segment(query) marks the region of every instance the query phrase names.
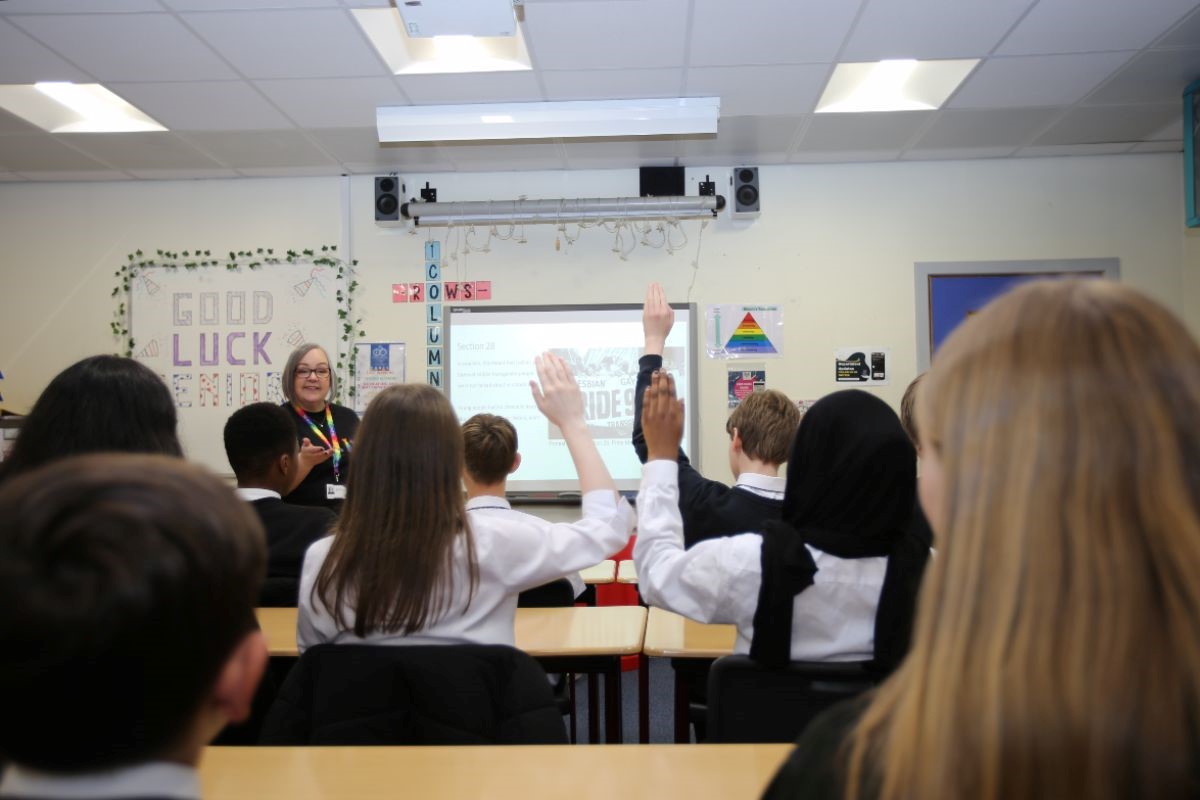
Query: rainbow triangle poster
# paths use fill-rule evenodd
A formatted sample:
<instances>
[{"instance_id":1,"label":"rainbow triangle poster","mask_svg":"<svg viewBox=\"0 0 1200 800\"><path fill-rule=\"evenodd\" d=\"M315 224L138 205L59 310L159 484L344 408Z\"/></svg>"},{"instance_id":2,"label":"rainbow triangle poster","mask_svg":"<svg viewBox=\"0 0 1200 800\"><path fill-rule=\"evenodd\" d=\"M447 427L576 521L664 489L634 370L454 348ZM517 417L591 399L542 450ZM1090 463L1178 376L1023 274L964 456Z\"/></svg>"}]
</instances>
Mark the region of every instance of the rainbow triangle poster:
<instances>
[{"instance_id":1,"label":"rainbow triangle poster","mask_svg":"<svg viewBox=\"0 0 1200 800\"><path fill-rule=\"evenodd\" d=\"M725 344L724 348L727 353L744 354L774 354L778 352L771 343L764 331L752 314L748 312L738 325L733 334Z\"/></svg>"},{"instance_id":2,"label":"rainbow triangle poster","mask_svg":"<svg viewBox=\"0 0 1200 800\"><path fill-rule=\"evenodd\" d=\"M713 305L706 308L705 346L708 357L721 359L776 358L782 356L783 312L781 306L769 305Z\"/></svg>"}]
</instances>

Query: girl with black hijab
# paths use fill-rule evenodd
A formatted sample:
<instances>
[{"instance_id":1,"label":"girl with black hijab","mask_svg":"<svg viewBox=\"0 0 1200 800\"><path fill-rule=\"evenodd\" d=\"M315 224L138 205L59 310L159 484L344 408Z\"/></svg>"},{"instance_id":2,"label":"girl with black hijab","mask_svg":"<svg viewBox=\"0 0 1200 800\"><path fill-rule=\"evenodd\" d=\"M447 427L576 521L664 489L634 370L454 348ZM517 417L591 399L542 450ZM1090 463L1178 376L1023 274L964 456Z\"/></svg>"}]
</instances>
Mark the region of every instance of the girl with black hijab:
<instances>
[{"instance_id":1,"label":"girl with black hijab","mask_svg":"<svg viewBox=\"0 0 1200 800\"><path fill-rule=\"evenodd\" d=\"M659 374L647 392L643 420L649 453L638 498L639 533L634 553L641 593L648 603L706 623L731 623L737 626L735 649L771 666L793 661L872 661L880 673L890 672L902 659L907 648L917 588L929 551L911 532L916 488L916 454L895 413L881 400L861 390L840 391L818 401L802 419L791 452L781 521L769 523L763 531L704 541L684 551L674 457L682 431L682 407L669 376Z\"/></svg>"}]
</instances>

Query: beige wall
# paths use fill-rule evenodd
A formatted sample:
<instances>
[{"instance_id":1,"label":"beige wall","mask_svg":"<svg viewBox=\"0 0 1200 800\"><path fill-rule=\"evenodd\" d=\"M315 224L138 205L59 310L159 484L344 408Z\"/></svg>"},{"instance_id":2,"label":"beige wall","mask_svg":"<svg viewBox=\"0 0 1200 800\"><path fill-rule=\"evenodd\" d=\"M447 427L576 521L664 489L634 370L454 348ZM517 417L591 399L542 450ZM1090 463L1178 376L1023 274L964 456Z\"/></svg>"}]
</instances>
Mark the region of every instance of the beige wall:
<instances>
[{"instance_id":1,"label":"beige wall","mask_svg":"<svg viewBox=\"0 0 1200 800\"><path fill-rule=\"evenodd\" d=\"M749 224L722 218L701 233L697 222L684 223L689 243L675 254L640 246L624 262L612 251L613 236L597 229L584 230L572 245L550 226L529 226L525 243L492 240L489 253L462 254L461 231L447 242L443 227L411 232L374 225L370 177L137 183L0 185L0 366L5 406L25 411L55 372L84 355L116 349L108 333L114 270L131 250L206 248L221 252L247 247L297 248L345 241L359 261L360 305L368 338L396 339L410 343L409 378L424 380L424 308L391 303L391 284L423 279L423 243L429 235L444 241L445 280L492 280L494 303L640 302L647 280L662 281L672 301L784 304L785 358L766 362L769 383L797 398L814 398L833 390L831 355L839 345L876 344L892 347L891 384L877 391L894 405L916 369L913 262L1118 257L1123 280L1164 301L1200 332L1200 237L1184 232L1180 155L1168 154L1112 157L764 167L761 172L763 215ZM636 194L637 170L406 176L410 194L428 178L444 200L622 196ZM700 371L701 462L714 477L725 477L725 362L704 361ZM688 170L689 193L704 171ZM480 230L472 242L479 248L488 236ZM706 170L724 182L729 170Z\"/></svg>"}]
</instances>

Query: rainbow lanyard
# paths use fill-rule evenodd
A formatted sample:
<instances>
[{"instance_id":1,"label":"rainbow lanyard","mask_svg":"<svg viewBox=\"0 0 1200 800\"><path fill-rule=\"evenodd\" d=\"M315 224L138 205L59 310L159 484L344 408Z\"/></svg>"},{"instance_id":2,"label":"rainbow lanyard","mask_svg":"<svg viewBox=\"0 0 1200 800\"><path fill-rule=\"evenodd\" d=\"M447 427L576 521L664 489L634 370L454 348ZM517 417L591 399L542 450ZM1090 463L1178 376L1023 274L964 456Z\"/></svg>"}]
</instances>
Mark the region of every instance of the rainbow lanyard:
<instances>
[{"instance_id":1,"label":"rainbow lanyard","mask_svg":"<svg viewBox=\"0 0 1200 800\"><path fill-rule=\"evenodd\" d=\"M327 402L325 406L326 423L329 433L328 439L317 425L301 407L293 405L294 410L309 426L313 432L327 448L332 449L333 453L331 461L335 482L340 483L340 464L343 454L343 447L335 428L330 406ZM345 442L345 451L350 451L350 443Z\"/></svg>"}]
</instances>

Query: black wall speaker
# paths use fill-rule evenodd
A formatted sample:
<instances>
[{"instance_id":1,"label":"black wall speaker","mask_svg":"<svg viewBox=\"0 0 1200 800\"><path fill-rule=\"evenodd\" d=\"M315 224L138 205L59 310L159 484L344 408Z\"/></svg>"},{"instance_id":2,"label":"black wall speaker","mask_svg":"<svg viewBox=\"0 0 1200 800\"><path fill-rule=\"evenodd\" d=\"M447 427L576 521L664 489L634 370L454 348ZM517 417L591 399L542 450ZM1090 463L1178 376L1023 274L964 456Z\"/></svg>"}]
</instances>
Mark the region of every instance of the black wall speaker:
<instances>
[{"instance_id":1,"label":"black wall speaker","mask_svg":"<svg viewBox=\"0 0 1200 800\"><path fill-rule=\"evenodd\" d=\"M402 186L398 178L394 176L375 177L375 221L399 221Z\"/></svg>"},{"instance_id":2,"label":"black wall speaker","mask_svg":"<svg viewBox=\"0 0 1200 800\"><path fill-rule=\"evenodd\" d=\"M759 169L755 167L736 167L733 171L732 181L733 187L733 212L734 216L743 215L755 215L761 212L759 177Z\"/></svg>"}]
</instances>

